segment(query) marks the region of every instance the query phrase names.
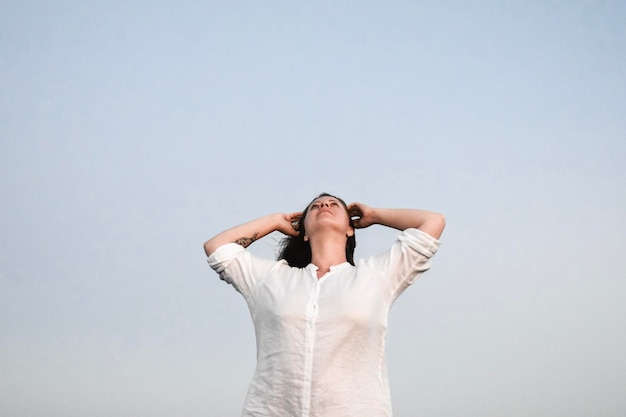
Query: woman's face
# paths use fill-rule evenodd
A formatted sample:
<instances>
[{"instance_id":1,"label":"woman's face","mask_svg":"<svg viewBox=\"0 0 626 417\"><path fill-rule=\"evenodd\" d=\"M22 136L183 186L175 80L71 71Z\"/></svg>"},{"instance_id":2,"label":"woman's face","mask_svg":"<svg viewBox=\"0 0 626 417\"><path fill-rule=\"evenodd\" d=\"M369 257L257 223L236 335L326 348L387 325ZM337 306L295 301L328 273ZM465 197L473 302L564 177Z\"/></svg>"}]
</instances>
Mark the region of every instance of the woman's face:
<instances>
[{"instance_id":1,"label":"woman's face","mask_svg":"<svg viewBox=\"0 0 626 417\"><path fill-rule=\"evenodd\" d=\"M346 233L346 235L350 235L354 232L350 224L350 218L346 207L338 198L331 196L323 196L314 200L307 209L305 215L304 224L306 233L309 237L318 231L330 228L331 229Z\"/></svg>"}]
</instances>

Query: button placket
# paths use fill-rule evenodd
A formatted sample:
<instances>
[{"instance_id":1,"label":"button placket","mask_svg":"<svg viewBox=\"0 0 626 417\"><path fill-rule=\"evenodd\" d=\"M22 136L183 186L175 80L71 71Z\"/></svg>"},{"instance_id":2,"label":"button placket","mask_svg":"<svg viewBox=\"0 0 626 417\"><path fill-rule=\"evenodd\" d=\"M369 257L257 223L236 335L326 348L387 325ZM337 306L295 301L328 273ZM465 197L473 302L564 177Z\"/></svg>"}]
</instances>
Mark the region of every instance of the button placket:
<instances>
[{"instance_id":1,"label":"button placket","mask_svg":"<svg viewBox=\"0 0 626 417\"><path fill-rule=\"evenodd\" d=\"M312 383L313 358L315 343L315 324L318 314L318 300L320 292L320 283L317 278L317 274L315 270L311 270L312 276L314 280L314 286L311 290L311 294L307 303L306 314L307 323L306 328L306 344L305 349L306 353L305 360L305 380L303 386L303 404L302 417L308 417L310 412L311 391Z\"/></svg>"}]
</instances>

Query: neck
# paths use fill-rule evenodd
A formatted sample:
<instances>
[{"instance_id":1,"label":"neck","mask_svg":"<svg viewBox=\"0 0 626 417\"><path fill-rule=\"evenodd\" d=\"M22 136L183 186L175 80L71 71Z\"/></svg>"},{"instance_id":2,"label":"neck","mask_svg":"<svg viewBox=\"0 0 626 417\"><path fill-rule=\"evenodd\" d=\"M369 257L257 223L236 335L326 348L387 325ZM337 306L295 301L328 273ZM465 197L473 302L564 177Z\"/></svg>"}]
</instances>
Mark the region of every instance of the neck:
<instances>
[{"instance_id":1,"label":"neck","mask_svg":"<svg viewBox=\"0 0 626 417\"><path fill-rule=\"evenodd\" d=\"M346 253L345 255L346 239L344 235L341 239L336 238L312 239L310 243L311 247L312 258L311 263L318 267L318 278L320 277L329 271L331 266L338 265L347 262Z\"/></svg>"}]
</instances>

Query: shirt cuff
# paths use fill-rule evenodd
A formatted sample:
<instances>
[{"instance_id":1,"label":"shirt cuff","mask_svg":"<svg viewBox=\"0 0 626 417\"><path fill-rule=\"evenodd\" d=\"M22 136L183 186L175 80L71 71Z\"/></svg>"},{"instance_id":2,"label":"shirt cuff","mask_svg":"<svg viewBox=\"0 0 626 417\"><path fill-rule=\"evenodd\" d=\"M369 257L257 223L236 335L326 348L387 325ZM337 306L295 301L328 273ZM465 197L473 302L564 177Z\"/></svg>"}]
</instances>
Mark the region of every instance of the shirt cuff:
<instances>
[{"instance_id":1,"label":"shirt cuff","mask_svg":"<svg viewBox=\"0 0 626 417\"><path fill-rule=\"evenodd\" d=\"M410 228L403 231L401 235L397 238L401 241L406 243L423 255L429 258L433 256L437 251L441 243L441 242L427 233L415 228Z\"/></svg>"}]
</instances>

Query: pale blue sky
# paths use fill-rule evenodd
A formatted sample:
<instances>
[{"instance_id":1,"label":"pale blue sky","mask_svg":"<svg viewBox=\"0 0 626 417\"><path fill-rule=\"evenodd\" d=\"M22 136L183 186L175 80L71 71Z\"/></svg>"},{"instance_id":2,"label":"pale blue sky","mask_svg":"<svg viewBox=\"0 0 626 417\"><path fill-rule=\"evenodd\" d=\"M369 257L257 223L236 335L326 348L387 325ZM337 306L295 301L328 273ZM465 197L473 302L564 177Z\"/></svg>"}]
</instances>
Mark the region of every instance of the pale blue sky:
<instances>
[{"instance_id":1,"label":"pale blue sky","mask_svg":"<svg viewBox=\"0 0 626 417\"><path fill-rule=\"evenodd\" d=\"M255 362L254 332L243 299L207 267L201 243L222 229L271 212L300 210L317 193L326 191L374 206L426 208L446 213L448 224L432 269L401 297L392 310L387 350L395 416L622 417L626 409L626 220L626 4L620 1L336 2L151 2L5 1L0 4L0 127L2 150L0 154L0 416L238 416ZM358 233L357 257L377 252L389 246L396 233L373 227ZM273 256L274 235L250 248L260 255Z\"/></svg>"}]
</instances>

